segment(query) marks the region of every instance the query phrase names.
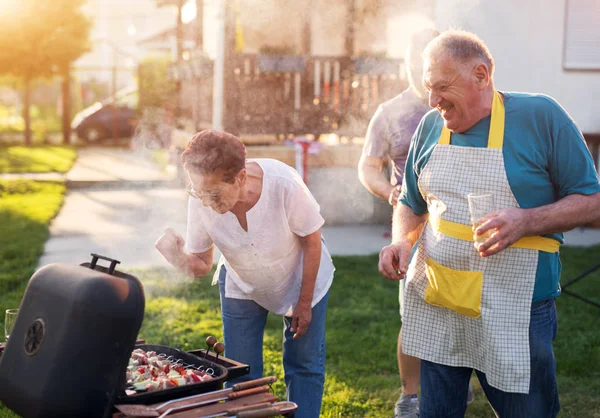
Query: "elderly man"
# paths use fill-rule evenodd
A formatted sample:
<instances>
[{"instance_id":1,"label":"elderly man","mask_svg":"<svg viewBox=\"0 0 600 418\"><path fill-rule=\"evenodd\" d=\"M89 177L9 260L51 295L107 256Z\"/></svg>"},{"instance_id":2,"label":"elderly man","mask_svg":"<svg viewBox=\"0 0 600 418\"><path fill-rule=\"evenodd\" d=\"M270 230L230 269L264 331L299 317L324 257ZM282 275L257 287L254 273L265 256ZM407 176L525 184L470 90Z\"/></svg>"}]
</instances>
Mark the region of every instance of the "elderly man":
<instances>
[{"instance_id":1,"label":"elderly man","mask_svg":"<svg viewBox=\"0 0 600 418\"><path fill-rule=\"evenodd\" d=\"M558 249L563 240L561 232L600 220L600 186L591 156L575 123L556 101L545 95L495 91L493 80L494 61L486 45L472 33L449 30L433 40L424 51L424 85L429 91L429 106L435 109L423 118L411 142L402 190L394 216L393 243L380 251L379 271L390 280L407 280L402 335L404 353L421 359L421 418L462 417L465 413L469 377L474 369L491 405L500 417L555 417L559 409L552 342L557 330L555 298L560 292L559 282L560 268ZM496 207L473 232L467 198L470 193L488 193L494 195ZM416 253L408 266L411 250L421 235Z\"/></svg>"},{"instance_id":2,"label":"elderly man","mask_svg":"<svg viewBox=\"0 0 600 418\"><path fill-rule=\"evenodd\" d=\"M423 67L422 53L427 44L440 33L436 30L427 28L415 32L411 37L406 53L408 88L397 96L379 106L369 124L362 155L358 167L358 172L361 183L374 195L386 200L395 207L400 193L405 166L411 139L421 119L429 109L427 102L428 94L422 83ZM418 395L420 368L420 359L402 353L401 331L398 333L397 358L401 381L402 391L395 405L395 418L418 418ZM405 280L399 282L399 304L400 318L402 318ZM389 160L392 170L391 180L388 173L382 167ZM469 385L469 400L473 399L472 389Z\"/></svg>"}]
</instances>

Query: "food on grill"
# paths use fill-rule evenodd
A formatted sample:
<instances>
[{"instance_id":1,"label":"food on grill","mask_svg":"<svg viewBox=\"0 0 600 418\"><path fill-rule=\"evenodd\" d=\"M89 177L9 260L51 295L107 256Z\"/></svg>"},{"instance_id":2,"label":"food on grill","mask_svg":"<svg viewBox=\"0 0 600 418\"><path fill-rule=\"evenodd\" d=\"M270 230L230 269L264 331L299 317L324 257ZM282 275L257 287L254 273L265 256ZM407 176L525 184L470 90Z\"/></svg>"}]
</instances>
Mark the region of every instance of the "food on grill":
<instances>
[{"instance_id":1,"label":"food on grill","mask_svg":"<svg viewBox=\"0 0 600 418\"><path fill-rule=\"evenodd\" d=\"M152 391L172 388L197 383L204 382L213 379L212 374L197 369L192 366L182 364L181 360L177 360L162 354L158 354L154 351L145 351L140 348L133 350L126 373L126 381L128 386L135 388L136 391Z\"/></svg>"}]
</instances>

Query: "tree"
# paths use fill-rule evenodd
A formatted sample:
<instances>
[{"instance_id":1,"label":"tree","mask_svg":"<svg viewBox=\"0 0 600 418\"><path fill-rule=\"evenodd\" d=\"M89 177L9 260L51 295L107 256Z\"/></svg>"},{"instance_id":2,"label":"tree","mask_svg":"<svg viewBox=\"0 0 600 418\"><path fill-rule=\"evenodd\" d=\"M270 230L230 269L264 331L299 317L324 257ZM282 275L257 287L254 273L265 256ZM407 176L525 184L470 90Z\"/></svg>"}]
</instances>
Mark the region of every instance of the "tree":
<instances>
[{"instance_id":1,"label":"tree","mask_svg":"<svg viewBox=\"0 0 600 418\"><path fill-rule=\"evenodd\" d=\"M355 42L356 30L368 17L375 16L382 11L385 7L389 7L395 0L343 0L346 6L346 29L344 43L344 50L346 55L351 57L355 55Z\"/></svg>"},{"instance_id":2,"label":"tree","mask_svg":"<svg viewBox=\"0 0 600 418\"><path fill-rule=\"evenodd\" d=\"M172 105L173 99L177 92L177 88L176 83L168 79L168 71L171 60L168 58L162 58L148 57L140 62L138 69L139 91L139 110L143 112L149 108L160 108L166 105Z\"/></svg>"},{"instance_id":3,"label":"tree","mask_svg":"<svg viewBox=\"0 0 600 418\"><path fill-rule=\"evenodd\" d=\"M31 145L30 97L32 80L59 75L68 78L70 64L90 49L89 35L91 23L80 9L86 0L54 0L50 1L28 0L0 0L2 4L0 8L0 74L11 74L20 79L23 87L23 116L25 123L25 145Z\"/></svg>"}]
</instances>

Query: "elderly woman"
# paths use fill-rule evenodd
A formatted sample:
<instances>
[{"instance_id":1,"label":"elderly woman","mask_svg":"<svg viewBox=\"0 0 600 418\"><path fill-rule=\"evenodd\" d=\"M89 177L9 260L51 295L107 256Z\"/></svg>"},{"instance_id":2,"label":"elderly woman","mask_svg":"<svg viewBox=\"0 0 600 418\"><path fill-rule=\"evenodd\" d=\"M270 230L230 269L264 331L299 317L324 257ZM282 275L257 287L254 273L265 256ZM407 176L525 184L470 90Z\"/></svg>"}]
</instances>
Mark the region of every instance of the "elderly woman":
<instances>
[{"instance_id":1,"label":"elderly woman","mask_svg":"<svg viewBox=\"0 0 600 418\"><path fill-rule=\"evenodd\" d=\"M224 132L202 131L192 138L182 156L182 162L189 179L188 229L186 241L170 228L157 240L156 247L175 268L195 277L207 276L213 265L214 245L223 253L212 282L220 287L224 340L227 356L250 365L250 373L245 380L260 378L263 372L263 336L268 312L283 316L284 335L283 344L283 360L288 399L299 405L296 417L319 417L325 374L325 320L329 289L333 280L334 268L328 251L321 238L321 228L324 222L319 212L320 208L296 171L282 162L270 159L246 159L246 149L238 137Z\"/></svg>"}]
</instances>

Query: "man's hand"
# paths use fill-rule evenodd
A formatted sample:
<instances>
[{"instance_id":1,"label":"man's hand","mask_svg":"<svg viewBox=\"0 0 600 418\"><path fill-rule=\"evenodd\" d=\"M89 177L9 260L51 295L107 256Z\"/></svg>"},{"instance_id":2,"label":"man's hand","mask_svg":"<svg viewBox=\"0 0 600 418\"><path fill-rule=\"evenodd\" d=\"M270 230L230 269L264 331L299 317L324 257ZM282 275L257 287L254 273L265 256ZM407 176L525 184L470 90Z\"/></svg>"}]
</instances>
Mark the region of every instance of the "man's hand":
<instances>
[{"instance_id":1,"label":"man's hand","mask_svg":"<svg viewBox=\"0 0 600 418\"><path fill-rule=\"evenodd\" d=\"M306 331L312 319L312 309L311 302L306 303L302 302L298 302L293 312L292 317L292 322L290 330L295 333L293 337L294 340L300 338Z\"/></svg>"},{"instance_id":2,"label":"man's hand","mask_svg":"<svg viewBox=\"0 0 600 418\"><path fill-rule=\"evenodd\" d=\"M400 194L401 190L401 185L396 185L391 191L389 195L388 200L389 204L395 207L398 201L398 198Z\"/></svg>"},{"instance_id":3,"label":"man's hand","mask_svg":"<svg viewBox=\"0 0 600 418\"><path fill-rule=\"evenodd\" d=\"M484 242L475 247L483 258L499 253L516 242L528 233L528 222L534 222L534 219L527 219L525 210L518 208L504 209L492 214L487 221L478 227L475 231L475 235L482 235L491 230L492 236Z\"/></svg>"},{"instance_id":4,"label":"man's hand","mask_svg":"<svg viewBox=\"0 0 600 418\"><path fill-rule=\"evenodd\" d=\"M185 242L182 236L177 232L171 228L167 228L162 236L158 238L155 244L155 248L163 255L168 262L175 266L177 265L176 260L185 254L184 249Z\"/></svg>"},{"instance_id":5,"label":"man's hand","mask_svg":"<svg viewBox=\"0 0 600 418\"><path fill-rule=\"evenodd\" d=\"M380 253L378 268L381 275L390 280L400 280L404 279L408 268L408 262L410 255L411 247L402 243L396 243L387 246L382 249Z\"/></svg>"}]
</instances>

